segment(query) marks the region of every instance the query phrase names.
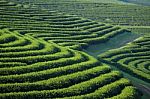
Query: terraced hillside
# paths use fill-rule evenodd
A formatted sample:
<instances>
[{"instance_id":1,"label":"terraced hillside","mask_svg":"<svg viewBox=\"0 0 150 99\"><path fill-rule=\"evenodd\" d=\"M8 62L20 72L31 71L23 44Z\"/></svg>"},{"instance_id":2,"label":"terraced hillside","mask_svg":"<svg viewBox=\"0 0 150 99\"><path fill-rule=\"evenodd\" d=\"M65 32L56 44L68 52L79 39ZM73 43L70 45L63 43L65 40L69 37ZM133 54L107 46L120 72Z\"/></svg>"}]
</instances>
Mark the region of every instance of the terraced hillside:
<instances>
[{"instance_id":1,"label":"terraced hillside","mask_svg":"<svg viewBox=\"0 0 150 99\"><path fill-rule=\"evenodd\" d=\"M141 33L146 33L150 32L150 22L149 24L150 16L150 7L148 6L137 5L129 3L127 4L116 2L121 0L77 0L76 2L72 0L69 1L71 2L65 2L65 0L63 0L63 2L59 0L47 0L47 2L44 0L40 0L39 3L31 2L30 3L30 4L34 4L39 6L43 8L51 9L69 13L72 14L73 14L86 18L97 21L111 24L116 25L127 26L124 28L126 28L132 31L132 32ZM133 1L142 3L146 1L144 4L148 5L149 3L148 1L140 0L131 0ZM28 0L24 0L25 3L29 4ZM145 28L145 26L147 27L149 28Z\"/></svg>"},{"instance_id":2,"label":"terraced hillside","mask_svg":"<svg viewBox=\"0 0 150 99\"><path fill-rule=\"evenodd\" d=\"M36 38L41 38L45 40L46 41L52 41L62 46L66 46L75 49L80 49L81 47L85 47L89 45L90 44L101 42L102 43L107 41L114 36L123 33L127 30L125 30L116 26L113 26L105 24L99 23L73 15L68 15L64 13L59 13L55 11L39 9L37 8L39 7L26 5L23 6L19 4L10 3L10 2L1 1L0 16L1 20L0 21L0 27L3 28L8 28L11 30L16 30L20 32L21 34L26 35L26 34L31 35Z\"/></svg>"},{"instance_id":3,"label":"terraced hillside","mask_svg":"<svg viewBox=\"0 0 150 99\"><path fill-rule=\"evenodd\" d=\"M29 0L31 1L25 0L18 0L18 2L28 4L33 4L40 7L48 9L60 11L65 12L72 14L73 14L86 18L97 21L101 22L108 23L115 25L136 26L150 26L149 19L150 21L150 11L149 13L150 7L148 6L143 6L132 4L126 4L114 1L121 1L119 0L81 0L68 0L70 1L64 0L35 0L38 2L34 2L34 0ZM140 2L144 2L143 0L139 0ZM134 0L136 2L138 1L136 0L136 1ZM15 1L17 0L12 0Z\"/></svg>"},{"instance_id":4,"label":"terraced hillside","mask_svg":"<svg viewBox=\"0 0 150 99\"><path fill-rule=\"evenodd\" d=\"M117 35L129 33L130 32L117 26L114 26L97 22L84 18L74 15L70 15L62 12L56 11L53 9L41 9L38 4L36 5L33 4L34 0L30 0L30 4L25 3L9 2L12 1L17 1L15 0L1 0L0 3L0 99L40 99L42 98L57 99L61 98L66 99L102 99L106 98L113 99L141 99L141 93L134 87L130 81L124 78L122 74L118 71L114 71L107 65L102 63L95 58L79 50L92 44L108 42L112 38Z\"/></svg>"},{"instance_id":5,"label":"terraced hillside","mask_svg":"<svg viewBox=\"0 0 150 99\"><path fill-rule=\"evenodd\" d=\"M107 52L100 55L99 54L99 59L114 65L123 70L126 72L127 72L147 82L150 82L150 36L146 35L148 36L141 37L133 42L128 44L127 46L117 49L111 50Z\"/></svg>"},{"instance_id":6,"label":"terraced hillside","mask_svg":"<svg viewBox=\"0 0 150 99\"><path fill-rule=\"evenodd\" d=\"M44 98L62 98L66 97L71 98L90 98L90 99L94 97L94 99L101 97L102 98L119 98L117 97L126 98L133 98L138 97L138 93L136 90L127 79L123 78L121 74L117 71L111 71L110 67L106 65L101 64L94 58L84 53L79 51L75 51L61 47L51 42L47 43L41 39L36 39L28 35L24 36L15 31L11 32L6 29L2 29L4 30L0 30L0 73L0 99L11 99ZM128 94L125 93L128 92Z\"/></svg>"}]
</instances>

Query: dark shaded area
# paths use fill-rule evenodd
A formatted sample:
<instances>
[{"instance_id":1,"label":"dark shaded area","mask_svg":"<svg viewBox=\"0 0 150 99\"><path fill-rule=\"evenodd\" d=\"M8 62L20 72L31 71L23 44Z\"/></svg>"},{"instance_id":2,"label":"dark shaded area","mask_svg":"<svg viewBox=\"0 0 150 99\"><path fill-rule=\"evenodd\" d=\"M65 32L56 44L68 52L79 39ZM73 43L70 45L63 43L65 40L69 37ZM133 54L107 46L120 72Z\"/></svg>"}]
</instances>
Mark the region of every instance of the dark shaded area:
<instances>
[{"instance_id":1,"label":"dark shaded area","mask_svg":"<svg viewBox=\"0 0 150 99\"><path fill-rule=\"evenodd\" d=\"M115 37L112 38L108 41L104 43L99 43L91 45L87 48L86 47L85 51L93 56L96 56L106 51L117 48L121 47L130 42L139 37L140 35L135 34L130 32L124 32L120 34L115 36Z\"/></svg>"}]
</instances>

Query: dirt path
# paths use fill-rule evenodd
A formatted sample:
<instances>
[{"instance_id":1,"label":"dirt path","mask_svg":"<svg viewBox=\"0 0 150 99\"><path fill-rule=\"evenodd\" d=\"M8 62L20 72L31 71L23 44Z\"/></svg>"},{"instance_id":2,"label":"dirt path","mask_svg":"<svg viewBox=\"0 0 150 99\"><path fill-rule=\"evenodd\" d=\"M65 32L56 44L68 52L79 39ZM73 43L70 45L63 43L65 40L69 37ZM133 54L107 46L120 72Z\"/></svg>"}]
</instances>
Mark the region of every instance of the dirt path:
<instances>
[{"instance_id":1,"label":"dirt path","mask_svg":"<svg viewBox=\"0 0 150 99\"><path fill-rule=\"evenodd\" d=\"M136 84L138 85L134 85L140 90L143 90L141 91L149 95L150 97L150 88L146 86L141 84Z\"/></svg>"},{"instance_id":2,"label":"dirt path","mask_svg":"<svg viewBox=\"0 0 150 99\"><path fill-rule=\"evenodd\" d=\"M109 50L121 47L128 43L133 41L134 40L140 36L132 33L124 33L119 35L118 35L114 37L107 42L105 43L92 45L88 47L89 48L82 50L84 51L90 55L95 57L96 58L97 58L97 54L98 55ZM120 70L114 66L109 65L115 70L118 70L123 73L124 77L132 81L134 86L138 88L143 94L143 95L142 99L150 99L150 84L147 83L141 80L136 78L131 75Z\"/></svg>"}]
</instances>

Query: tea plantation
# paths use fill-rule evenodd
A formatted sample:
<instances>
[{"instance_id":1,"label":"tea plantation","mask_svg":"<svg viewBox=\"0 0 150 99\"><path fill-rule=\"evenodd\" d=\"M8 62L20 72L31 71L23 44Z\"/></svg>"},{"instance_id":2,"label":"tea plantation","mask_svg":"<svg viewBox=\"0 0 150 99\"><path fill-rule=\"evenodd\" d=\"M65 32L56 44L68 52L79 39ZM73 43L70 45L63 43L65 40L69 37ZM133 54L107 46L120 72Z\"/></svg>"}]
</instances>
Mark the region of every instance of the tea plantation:
<instances>
[{"instance_id":1,"label":"tea plantation","mask_svg":"<svg viewBox=\"0 0 150 99\"><path fill-rule=\"evenodd\" d=\"M105 2L94 0L93 1L87 0L62 0L58 1L50 0L1 0L0 3L0 99L148 99L149 95L150 71L150 35L146 32L132 38L133 41L120 48L108 50L98 55L93 56L84 51L89 47L98 44L103 44L107 43L119 35L129 35L126 33L132 34L131 30L118 25L123 24L128 24L128 26L136 24L142 27L142 30L146 25L149 29L149 14L145 14L150 8L145 6L140 11L144 13L143 16L137 16L138 13L133 11L132 7L137 7L137 9L141 8L139 5L129 4L116 0L112 0ZM103 22L108 19L108 15L97 11L96 6L99 8L103 7L102 11L108 10L111 12L109 7L113 7L111 8L120 15L124 16L126 10L131 10L130 14L122 18L124 22L120 22L120 17L115 20L113 11L109 15L115 21L107 22ZM137 79L144 82L144 87L136 86L130 78L126 77L122 71ZM128 22L132 12L135 18L132 22ZM81 9L80 11L73 7L72 4L76 7L77 6ZM91 7L92 10L85 9L81 7ZM102 21L95 19L96 17L99 17ZM113 66L118 68L118 70L114 70ZM97 16L99 12L102 16ZM117 9L116 5L120 5ZM144 17L144 21L140 19ZM89 14L90 11L94 14ZM103 49L102 46L99 50ZM123 8L124 12L121 11Z\"/></svg>"}]
</instances>

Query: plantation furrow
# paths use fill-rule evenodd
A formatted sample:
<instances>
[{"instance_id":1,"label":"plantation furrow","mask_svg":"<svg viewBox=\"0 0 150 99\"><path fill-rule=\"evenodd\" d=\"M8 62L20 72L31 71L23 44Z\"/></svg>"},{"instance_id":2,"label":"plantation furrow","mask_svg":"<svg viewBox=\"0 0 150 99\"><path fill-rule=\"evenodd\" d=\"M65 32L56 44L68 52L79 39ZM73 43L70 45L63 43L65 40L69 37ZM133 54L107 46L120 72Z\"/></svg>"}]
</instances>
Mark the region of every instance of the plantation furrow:
<instances>
[{"instance_id":1,"label":"plantation furrow","mask_svg":"<svg viewBox=\"0 0 150 99\"><path fill-rule=\"evenodd\" d=\"M26 63L16 62L0 62L0 68L10 67L21 66L26 66L27 64Z\"/></svg>"},{"instance_id":2,"label":"plantation furrow","mask_svg":"<svg viewBox=\"0 0 150 99\"><path fill-rule=\"evenodd\" d=\"M98 37L94 38L89 38L91 39L85 38L81 40L82 39L77 40L79 39L73 40L75 39L71 39L67 40L69 39L66 40L62 39L55 40L51 40L56 43L61 43L65 41L72 42L78 41L80 43L90 43L88 44L92 43L96 42L94 43L99 42L106 42L107 41L114 36L118 34L119 34L125 30L119 29L121 30L116 31L118 32L114 32L107 34L106 34L103 36ZM46 37L45 40L47 40Z\"/></svg>"},{"instance_id":3,"label":"plantation furrow","mask_svg":"<svg viewBox=\"0 0 150 99\"><path fill-rule=\"evenodd\" d=\"M135 58L146 56L148 56L150 53L150 51L146 51L148 52L143 52L131 53L133 52L130 53L117 55L112 57L111 58L112 61L117 62L119 60L121 60L127 58L134 57L132 58L136 57ZM127 64L127 63L126 62L126 64Z\"/></svg>"},{"instance_id":4,"label":"plantation furrow","mask_svg":"<svg viewBox=\"0 0 150 99\"><path fill-rule=\"evenodd\" d=\"M5 82L7 81L11 82L15 81L19 81L21 80L19 78L23 77L24 79L20 81L24 81L28 80L29 81L34 81L38 80L33 78L35 77L39 77L39 79L43 79L42 80L49 77L53 77L59 75L63 75L63 73L67 73L74 72L78 70L84 70L82 69L93 68L90 66L94 66L93 67L101 64L95 59L92 59L90 56L89 59L87 61L83 61L76 63L65 64L58 62L58 64L55 64L51 62L51 64L49 62L49 66L50 65L55 65L53 66L53 69L52 66L51 67L50 69L49 69L38 71L26 73L23 73L23 72L19 75L10 75L6 76L8 75L2 76L0 77L1 81L1 82ZM56 66L58 67L54 67L54 66ZM40 73L38 74L35 73Z\"/></svg>"},{"instance_id":5,"label":"plantation furrow","mask_svg":"<svg viewBox=\"0 0 150 99\"><path fill-rule=\"evenodd\" d=\"M36 10L36 5L34 8L30 7L22 9L21 6L19 12L16 6L16 8L8 7L9 8L4 7L6 13L5 15L4 10L2 14L3 14L1 22L6 24L1 24L2 27L9 27L10 30L16 30L20 32L22 34L27 34L34 35L34 37L38 38L42 38L45 40L50 40L55 42L56 43L62 43L66 41L71 42L70 40L74 40L73 42L77 42L79 44L74 44L68 47L76 49L84 47L85 45L79 43L86 43L86 45L99 42L101 43L107 41L112 37L116 35L120 34L120 32L125 32L117 29L119 29L120 28L109 25L107 25L90 20L81 18L74 15L69 15L64 13L60 13L56 11L52 11L47 9L40 9ZM50 36L52 35L50 34L55 32L59 32L59 34L66 34L66 38L65 35L56 35ZM10 20L10 15L8 14L12 14L11 20ZM12 21L13 25L10 25L10 21L11 21ZM44 35L44 33L49 33L49 37L48 34ZM11 10L12 10L12 12L8 11ZM16 13L14 16L13 13ZM64 39L62 42L61 39ZM30 34L33 33L34 31L34 34ZM58 38L58 41L54 41L57 40ZM86 36L84 35L85 33L86 35ZM43 36L42 34L43 32Z\"/></svg>"},{"instance_id":6,"label":"plantation furrow","mask_svg":"<svg viewBox=\"0 0 150 99\"><path fill-rule=\"evenodd\" d=\"M82 94L86 93L85 94L88 92L88 89L92 91L94 91L93 88L91 90L91 87L95 87L96 88L103 86L105 87L104 85L108 83L109 84L111 80L113 85L113 81L115 81L121 77L118 73L119 72L112 72L107 74L101 75L95 78L85 82L73 85L73 86L67 88L55 90L50 90L38 91L34 91L26 92L26 96L21 95L23 93L19 92L14 94L10 93L7 93L2 96L6 96L4 97L8 96L9 96L9 97L13 95L13 97L17 96L19 93L19 96L20 94L22 98L25 97L23 98L27 97L26 98L31 96L31 98L33 94L33 97L41 98L37 96L39 95L37 94L39 94L45 97L46 99L46 97L49 98L54 98L59 97L70 96ZM82 88L80 90L79 86L84 86L82 87L84 88L80 87ZM85 91L86 92L82 93L83 89ZM43 94L47 93L47 95L46 96ZM60 96L57 95L60 94ZM0 96L2 95L1 93Z\"/></svg>"},{"instance_id":7,"label":"plantation furrow","mask_svg":"<svg viewBox=\"0 0 150 99\"><path fill-rule=\"evenodd\" d=\"M0 58L0 61L5 62L13 62L11 61L20 62L26 62L28 64L32 64L36 62L38 59L40 62L40 58L42 63L45 59L45 61L48 60L46 61L50 60L54 60L55 58L55 60L60 58L67 57L72 57L73 56L72 52L68 50L69 51L65 50L62 49L61 51L64 51L64 53L59 52L54 54L54 55L49 54L51 55L47 54L48 55L41 55L37 56L39 55L31 56L33 55L29 56L31 55L27 56L13 57ZM31 60L33 61L28 61Z\"/></svg>"},{"instance_id":8,"label":"plantation furrow","mask_svg":"<svg viewBox=\"0 0 150 99\"><path fill-rule=\"evenodd\" d=\"M58 32L54 33L54 32L47 33L49 32L45 33L44 31L44 33L40 34L42 33L35 33L37 34L32 33L28 33L28 35L32 35L33 37L37 38L41 37L39 38L46 37L57 37L55 36L60 37L58 36L64 37L69 36L71 35L63 33L61 34Z\"/></svg>"},{"instance_id":9,"label":"plantation furrow","mask_svg":"<svg viewBox=\"0 0 150 99\"><path fill-rule=\"evenodd\" d=\"M141 52L145 52L149 51L149 48L144 47L141 49L142 48L138 48L141 46L136 46L136 48L134 47L132 49L132 45L131 48L129 47L128 49L128 46L124 48L124 50L117 51L119 50L115 49L117 50L111 50L105 53L110 53L108 54L101 54L101 57L105 58L114 57L121 54L122 55L123 54L134 53ZM133 47L134 46L135 46L134 44Z\"/></svg>"},{"instance_id":10,"label":"plantation furrow","mask_svg":"<svg viewBox=\"0 0 150 99\"><path fill-rule=\"evenodd\" d=\"M0 44L0 47L4 48L7 47L13 47L26 45L30 43L28 40L22 39L18 39L20 40L15 40L14 42L10 42L5 44Z\"/></svg>"},{"instance_id":11,"label":"plantation furrow","mask_svg":"<svg viewBox=\"0 0 150 99\"><path fill-rule=\"evenodd\" d=\"M11 47L4 48L0 48L0 52L15 52L24 51L31 50L35 50L39 49L39 50L43 48L44 46L44 45L38 42L32 40L31 45L29 42L29 45L25 46L23 44L22 48L21 46Z\"/></svg>"},{"instance_id":12,"label":"plantation furrow","mask_svg":"<svg viewBox=\"0 0 150 99\"><path fill-rule=\"evenodd\" d=\"M150 66L149 63L150 65L150 60L146 61L145 61L137 65L137 69L143 71L148 74L150 74L150 70L149 72L148 67ZM146 66L147 65L149 66Z\"/></svg>"},{"instance_id":13,"label":"plantation furrow","mask_svg":"<svg viewBox=\"0 0 150 99\"><path fill-rule=\"evenodd\" d=\"M3 36L0 36L0 44L10 43L9 42L9 41L13 41L17 39L17 38L13 36L8 34L4 34Z\"/></svg>"},{"instance_id":14,"label":"plantation furrow","mask_svg":"<svg viewBox=\"0 0 150 99\"><path fill-rule=\"evenodd\" d=\"M139 56L130 57L129 55L129 57L125 57L125 58L119 60L118 62L122 63L126 65L127 65L132 61L134 61L140 59L149 59L150 56L142 55L140 56L138 53ZM148 53L148 55L149 55L149 54Z\"/></svg>"},{"instance_id":15,"label":"plantation furrow","mask_svg":"<svg viewBox=\"0 0 150 99\"><path fill-rule=\"evenodd\" d=\"M83 26L80 28L84 30L84 29L89 30L94 28L97 27L105 26L105 24L101 23L97 23L93 22L95 23L89 25Z\"/></svg>"},{"instance_id":16,"label":"plantation furrow","mask_svg":"<svg viewBox=\"0 0 150 99\"><path fill-rule=\"evenodd\" d=\"M63 66L63 64L65 65L69 64L73 64L73 63L82 61L87 60L87 59L80 54L79 53L77 54L73 57L65 58L63 58L68 56L66 55L67 56L63 55L64 56L57 55L60 57L55 58L57 57L50 58L46 59L48 58L43 59L43 58L41 59L40 57L37 59L36 60L31 57L32 58L28 58L30 59L28 62L28 59L21 60L24 62L26 61L26 63L31 64L32 62L33 65L24 66L20 66L16 67L18 66L11 68L2 68L0 71L1 73L0 74L3 75L17 74L29 72L40 70L48 69L60 66ZM11 59L9 60L14 62L14 60ZM35 64L33 64L34 61ZM39 62L41 63L36 63ZM61 59L58 59L59 58ZM54 60L56 61L53 61Z\"/></svg>"},{"instance_id":17,"label":"plantation furrow","mask_svg":"<svg viewBox=\"0 0 150 99\"><path fill-rule=\"evenodd\" d=\"M61 40L61 39L66 40L70 39L71 40L80 40L85 38L88 39L92 38L97 37L97 34L94 34L90 35L81 35L75 36L71 36L65 37L67 36L61 37L43 37L44 40L51 40L55 39L56 41L56 39Z\"/></svg>"},{"instance_id":18,"label":"plantation furrow","mask_svg":"<svg viewBox=\"0 0 150 99\"><path fill-rule=\"evenodd\" d=\"M147 82L150 82L150 75L149 75L150 73L148 67L149 69L149 64L150 54L149 47L145 47L148 46L149 46L149 36L143 36L124 47L119 49L111 50L107 52L100 55L99 58L99 59L104 61L110 63L117 65L118 68L123 70ZM147 64L148 63L147 67L146 65L145 67L145 63Z\"/></svg>"},{"instance_id":19,"label":"plantation furrow","mask_svg":"<svg viewBox=\"0 0 150 99\"><path fill-rule=\"evenodd\" d=\"M133 93L137 90L135 87L131 86L128 86L124 88L121 92L121 93L115 96L114 96L106 99L122 99L120 98L127 99L132 97L130 96L134 96L135 98L136 99L140 99L140 96L139 98L137 93ZM132 93L132 94L131 95L131 93Z\"/></svg>"},{"instance_id":20,"label":"plantation furrow","mask_svg":"<svg viewBox=\"0 0 150 99\"><path fill-rule=\"evenodd\" d=\"M110 25L106 26L95 27L88 29L88 31L92 32L96 32L106 29L114 27L112 26L108 26Z\"/></svg>"},{"instance_id":21,"label":"plantation furrow","mask_svg":"<svg viewBox=\"0 0 150 99\"><path fill-rule=\"evenodd\" d=\"M23 91L40 90L44 90L48 89L46 90L58 89L70 86L74 84L80 83L80 82L88 80L94 77L96 77L103 74L104 73L110 72L110 68L109 68L105 66L106 67L100 66L96 66L98 67L94 67L91 69L86 70L82 71L79 71L74 73L70 73L70 74L57 77L48 79L46 80L44 80L32 83L20 83L16 84L18 83L12 84L5 84L1 86L0 87L1 89L2 87L2 92L6 92L4 93L10 92L14 92L19 91L19 92ZM11 90L6 88L11 87L12 87ZM19 86L20 87L19 89L21 90L18 90L18 88ZM26 88L29 87L30 89ZM43 87L40 87L41 86Z\"/></svg>"},{"instance_id":22,"label":"plantation furrow","mask_svg":"<svg viewBox=\"0 0 150 99\"><path fill-rule=\"evenodd\" d=\"M37 4L32 4L37 1L32 0L28 1L24 0L1 0L0 3L0 57L0 99L41 99L45 98L55 99L59 98L74 99L99 99L121 97L121 99L124 98L124 94L128 93L127 99L131 98L134 99L138 96L140 99L141 94L133 87L129 80L125 79L122 74L118 71L114 71L107 65L102 63L95 58L81 51L83 47L87 47L91 44L98 43L103 43L108 41L115 36L128 31L119 27L97 22L92 20L80 17L76 15L71 15L51 9L44 9L40 8ZM141 44L148 46L148 42L144 43L140 43L133 47L136 47L135 52L140 52L140 53L128 56L137 56L144 55L141 57L137 57L137 59L144 58L147 60L150 57L145 55L149 55L148 47L137 48ZM136 64L138 69L138 65L143 65L141 72L144 70L148 70L149 66L149 62L141 62ZM144 73L138 74L143 77ZM127 52L121 51L128 54L129 48ZM116 55L119 56L118 52ZM130 65L130 60L126 60L129 61Z\"/></svg>"},{"instance_id":23,"label":"plantation furrow","mask_svg":"<svg viewBox=\"0 0 150 99\"><path fill-rule=\"evenodd\" d=\"M137 60L129 62L128 65L132 66L133 68L137 68L139 70L146 69L144 70L146 73L150 73L149 72L148 68L149 66L148 67L150 59L142 59L144 60L140 59L138 60L137 58Z\"/></svg>"},{"instance_id":24,"label":"plantation furrow","mask_svg":"<svg viewBox=\"0 0 150 99\"><path fill-rule=\"evenodd\" d=\"M112 97L112 96L117 94L120 93L121 89L122 90L126 85L127 87L131 85L131 83L126 79L120 79L116 81L106 85L99 88L93 92L88 94L77 96L71 97L57 98L60 99L67 99L65 98L70 99L74 99L72 98L79 99L86 99L84 98L89 99L94 98L95 99L99 99L100 97L100 99ZM112 92L112 94L110 94L108 95L109 92ZM130 97L129 95L128 97ZM113 89L113 92L112 91Z\"/></svg>"}]
</instances>

